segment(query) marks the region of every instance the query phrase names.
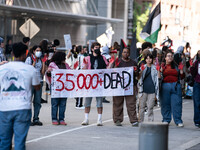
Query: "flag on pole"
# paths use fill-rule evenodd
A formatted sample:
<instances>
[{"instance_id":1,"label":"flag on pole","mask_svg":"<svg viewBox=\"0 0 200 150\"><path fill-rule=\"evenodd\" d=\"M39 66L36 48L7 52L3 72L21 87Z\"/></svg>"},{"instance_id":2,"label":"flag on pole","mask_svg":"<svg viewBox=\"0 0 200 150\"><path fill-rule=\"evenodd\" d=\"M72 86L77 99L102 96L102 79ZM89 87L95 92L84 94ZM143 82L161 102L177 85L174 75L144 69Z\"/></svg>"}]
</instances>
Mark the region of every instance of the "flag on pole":
<instances>
[{"instance_id":1,"label":"flag on pole","mask_svg":"<svg viewBox=\"0 0 200 150\"><path fill-rule=\"evenodd\" d=\"M134 31L133 36L131 43L130 50L130 58L134 60L135 59L138 57L137 54L136 40L136 31Z\"/></svg>"},{"instance_id":2,"label":"flag on pole","mask_svg":"<svg viewBox=\"0 0 200 150\"><path fill-rule=\"evenodd\" d=\"M119 58L121 58L123 49L126 47L127 47L127 46L124 41L125 40L121 39L120 46Z\"/></svg>"},{"instance_id":3,"label":"flag on pole","mask_svg":"<svg viewBox=\"0 0 200 150\"><path fill-rule=\"evenodd\" d=\"M161 27L161 15L160 2L149 16L148 20L145 26L140 34L141 38L148 42L152 43L153 44L157 42L158 32L160 31Z\"/></svg>"}]
</instances>

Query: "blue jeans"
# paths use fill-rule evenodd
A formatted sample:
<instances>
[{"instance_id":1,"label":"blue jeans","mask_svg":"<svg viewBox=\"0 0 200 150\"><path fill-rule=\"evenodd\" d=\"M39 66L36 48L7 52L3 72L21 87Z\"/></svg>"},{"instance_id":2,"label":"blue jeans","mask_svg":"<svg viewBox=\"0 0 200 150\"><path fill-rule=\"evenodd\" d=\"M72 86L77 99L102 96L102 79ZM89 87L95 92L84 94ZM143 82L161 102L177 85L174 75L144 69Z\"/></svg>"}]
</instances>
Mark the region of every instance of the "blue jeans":
<instances>
[{"instance_id":1,"label":"blue jeans","mask_svg":"<svg viewBox=\"0 0 200 150\"><path fill-rule=\"evenodd\" d=\"M51 110L52 114L52 121L64 121L65 116L66 104L67 98L51 98L51 104L52 110L51 108L52 112ZM57 117L58 115L58 108L59 110L59 118Z\"/></svg>"},{"instance_id":2,"label":"blue jeans","mask_svg":"<svg viewBox=\"0 0 200 150\"><path fill-rule=\"evenodd\" d=\"M33 107L34 112L33 115L34 113L33 117L33 121L38 121L39 119L39 115L41 107L41 102L42 94L42 90L43 82L39 83L41 84L41 86L40 90L35 90L33 87L32 91L34 98L33 99L33 103L34 109Z\"/></svg>"},{"instance_id":3,"label":"blue jeans","mask_svg":"<svg viewBox=\"0 0 200 150\"><path fill-rule=\"evenodd\" d=\"M195 82L193 88L193 94L194 108L194 123L196 124L200 124L200 83Z\"/></svg>"},{"instance_id":4,"label":"blue jeans","mask_svg":"<svg viewBox=\"0 0 200 150\"><path fill-rule=\"evenodd\" d=\"M31 121L31 110L17 110L15 111L6 111L4 112L0 111L0 150L10 150L10 148L12 145L12 139L14 133L14 140L15 150L25 150L25 146L26 138L29 128Z\"/></svg>"},{"instance_id":5,"label":"blue jeans","mask_svg":"<svg viewBox=\"0 0 200 150\"><path fill-rule=\"evenodd\" d=\"M181 85L179 83L175 82L173 83L163 83L161 89L160 97L161 107L161 113L163 117L163 122L166 122L170 123L171 121L171 114L173 114L173 118L176 125L177 124L182 123L182 94Z\"/></svg>"}]
</instances>

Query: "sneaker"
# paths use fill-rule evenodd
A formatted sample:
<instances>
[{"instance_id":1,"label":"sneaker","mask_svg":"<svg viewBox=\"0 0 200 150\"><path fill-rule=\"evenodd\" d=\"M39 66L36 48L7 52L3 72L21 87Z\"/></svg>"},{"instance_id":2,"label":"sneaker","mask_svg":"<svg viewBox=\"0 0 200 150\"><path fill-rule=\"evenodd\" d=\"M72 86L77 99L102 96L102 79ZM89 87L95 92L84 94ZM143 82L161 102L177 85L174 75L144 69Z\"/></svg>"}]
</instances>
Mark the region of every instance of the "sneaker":
<instances>
[{"instance_id":1,"label":"sneaker","mask_svg":"<svg viewBox=\"0 0 200 150\"><path fill-rule=\"evenodd\" d=\"M122 126L121 122L118 120L117 120L115 124L117 126Z\"/></svg>"},{"instance_id":2,"label":"sneaker","mask_svg":"<svg viewBox=\"0 0 200 150\"><path fill-rule=\"evenodd\" d=\"M160 108L160 102L157 102L157 107Z\"/></svg>"},{"instance_id":3,"label":"sneaker","mask_svg":"<svg viewBox=\"0 0 200 150\"><path fill-rule=\"evenodd\" d=\"M60 125L65 125L66 127L67 123L64 121L60 121Z\"/></svg>"},{"instance_id":4,"label":"sneaker","mask_svg":"<svg viewBox=\"0 0 200 150\"><path fill-rule=\"evenodd\" d=\"M132 123L133 128L134 127L138 127L139 123L137 122L133 122L135 123Z\"/></svg>"},{"instance_id":5,"label":"sneaker","mask_svg":"<svg viewBox=\"0 0 200 150\"><path fill-rule=\"evenodd\" d=\"M180 127L184 127L183 123L178 123L177 126Z\"/></svg>"},{"instance_id":6,"label":"sneaker","mask_svg":"<svg viewBox=\"0 0 200 150\"><path fill-rule=\"evenodd\" d=\"M81 106L81 107L78 108L80 109L85 109L85 106Z\"/></svg>"},{"instance_id":7,"label":"sneaker","mask_svg":"<svg viewBox=\"0 0 200 150\"><path fill-rule=\"evenodd\" d=\"M163 122L161 122L169 125L169 122L165 121Z\"/></svg>"},{"instance_id":8,"label":"sneaker","mask_svg":"<svg viewBox=\"0 0 200 150\"><path fill-rule=\"evenodd\" d=\"M78 107L77 106L74 108L78 109L82 109L81 110L86 108L84 106Z\"/></svg>"},{"instance_id":9,"label":"sneaker","mask_svg":"<svg viewBox=\"0 0 200 150\"><path fill-rule=\"evenodd\" d=\"M52 121L52 125L59 125L58 121Z\"/></svg>"},{"instance_id":10,"label":"sneaker","mask_svg":"<svg viewBox=\"0 0 200 150\"><path fill-rule=\"evenodd\" d=\"M85 119L82 123L81 125L89 125L89 120Z\"/></svg>"},{"instance_id":11,"label":"sneaker","mask_svg":"<svg viewBox=\"0 0 200 150\"><path fill-rule=\"evenodd\" d=\"M33 121L31 124L31 126L36 126L34 125L41 126L44 124L38 120L37 121Z\"/></svg>"},{"instance_id":12,"label":"sneaker","mask_svg":"<svg viewBox=\"0 0 200 150\"><path fill-rule=\"evenodd\" d=\"M196 127L200 128L200 124L195 124Z\"/></svg>"},{"instance_id":13,"label":"sneaker","mask_svg":"<svg viewBox=\"0 0 200 150\"><path fill-rule=\"evenodd\" d=\"M47 103L47 100L44 100L42 97L41 99L41 103Z\"/></svg>"},{"instance_id":14,"label":"sneaker","mask_svg":"<svg viewBox=\"0 0 200 150\"><path fill-rule=\"evenodd\" d=\"M105 99L104 98L102 102L105 103L109 103L111 102Z\"/></svg>"},{"instance_id":15,"label":"sneaker","mask_svg":"<svg viewBox=\"0 0 200 150\"><path fill-rule=\"evenodd\" d=\"M103 126L102 121L100 120L97 121L97 126Z\"/></svg>"}]
</instances>

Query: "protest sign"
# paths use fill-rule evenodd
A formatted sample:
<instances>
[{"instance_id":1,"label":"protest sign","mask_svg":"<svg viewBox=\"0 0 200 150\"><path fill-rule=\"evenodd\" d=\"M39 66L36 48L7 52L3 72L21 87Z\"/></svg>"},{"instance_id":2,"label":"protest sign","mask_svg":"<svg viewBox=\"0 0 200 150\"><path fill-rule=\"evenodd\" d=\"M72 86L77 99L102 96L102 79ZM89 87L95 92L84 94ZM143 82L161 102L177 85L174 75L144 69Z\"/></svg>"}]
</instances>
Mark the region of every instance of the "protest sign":
<instances>
[{"instance_id":1,"label":"protest sign","mask_svg":"<svg viewBox=\"0 0 200 150\"><path fill-rule=\"evenodd\" d=\"M71 50L72 48L72 46L70 34L65 34L64 36L65 46L67 50Z\"/></svg>"},{"instance_id":2,"label":"protest sign","mask_svg":"<svg viewBox=\"0 0 200 150\"><path fill-rule=\"evenodd\" d=\"M113 32L112 27L108 27L110 28L106 30L106 34L108 39L107 46L110 47L112 46L112 37L114 33L114 30Z\"/></svg>"},{"instance_id":3,"label":"protest sign","mask_svg":"<svg viewBox=\"0 0 200 150\"><path fill-rule=\"evenodd\" d=\"M108 42L109 39L108 38L104 32L103 34L96 38L98 39L96 39L101 45L102 46L106 46Z\"/></svg>"},{"instance_id":4,"label":"protest sign","mask_svg":"<svg viewBox=\"0 0 200 150\"><path fill-rule=\"evenodd\" d=\"M94 40L89 40L89 54L93 53L91 51L91 47L92 43L97 42Z\"/></svg>"},{"instance_id":5,"label":"protest sign","mask_svg":"<svg viewBox=\"0 0 200 150\"><path fill-rule=\"evenodd\" d=\"M133 67L127 67L123 68L104 69L90 70L68 70L60 69L52 71L51 86L51 97L53 98L70 97L93 97L114 96L118 96L133 95L133 88L134 84L133 79Z\"/></svg>"}]
</instances>

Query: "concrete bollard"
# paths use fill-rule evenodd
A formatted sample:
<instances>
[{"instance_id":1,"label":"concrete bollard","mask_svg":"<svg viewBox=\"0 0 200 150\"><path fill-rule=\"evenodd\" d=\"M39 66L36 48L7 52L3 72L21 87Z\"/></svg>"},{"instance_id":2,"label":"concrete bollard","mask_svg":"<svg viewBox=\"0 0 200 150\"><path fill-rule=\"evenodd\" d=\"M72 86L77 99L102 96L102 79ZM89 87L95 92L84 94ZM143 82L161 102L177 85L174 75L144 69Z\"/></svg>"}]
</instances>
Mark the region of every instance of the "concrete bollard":
<instances>
[{"instance_id":1,"label":"concrete bollard","mask_svg":"<svg viewBox=\"0 0 200 150\"><path fill-rule=\"evenodd\" d=\"M139 133L139 150L168 150L168 124L166 123L147 122L146 122L140 124Z\"/></svg>"}]
</instances>

